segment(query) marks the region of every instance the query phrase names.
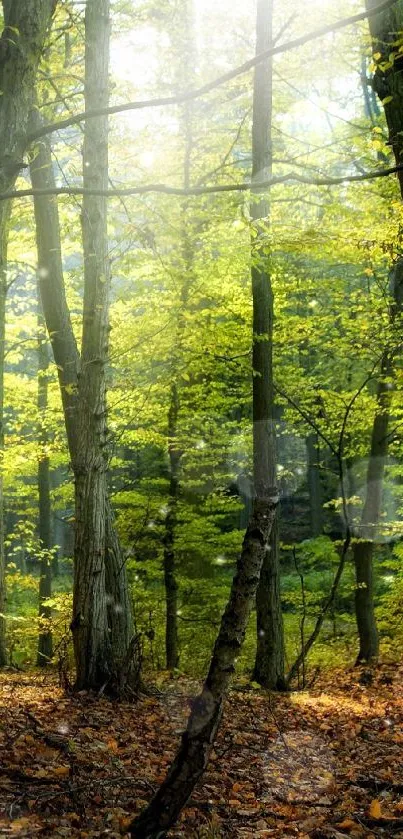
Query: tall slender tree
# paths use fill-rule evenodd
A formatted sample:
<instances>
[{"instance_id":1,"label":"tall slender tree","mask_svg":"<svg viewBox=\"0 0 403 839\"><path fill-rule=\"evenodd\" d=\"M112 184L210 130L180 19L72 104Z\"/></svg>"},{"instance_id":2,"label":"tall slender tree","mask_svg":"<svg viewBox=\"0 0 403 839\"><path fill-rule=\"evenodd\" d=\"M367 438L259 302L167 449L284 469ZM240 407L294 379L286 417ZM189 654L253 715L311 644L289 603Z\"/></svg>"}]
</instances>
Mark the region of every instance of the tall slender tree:
<instances>
[{"instance_id":1,"label":"tall slender tree","mask_svg":"<svg viewBox=\"0 0 403 839\"><path fill-rule=\"evenodd\" d=\"M251 277L253 301L253 463L254 493L258 499L268 484L276 485L276 451L272 344L274 307L268 248L270 205L267 191L263 196L258 184L269 179L272 169L272 57L256 66L254 78L252 139L252 181L254 188L252 192L250 212L253 224ZM256 598L257 620L257 647L254 674L255 680L269 689L285 689L284 668L284 639L280 592L279 543L277 517L271 532L271 538L266 550ZM272 42L273 10L272 0L257 0L257 53L270 49Z\"/></svg>"},{"instance_id":2,"label":"tall slender tree","mask_svg":"<svg viewBox=\"0 0 403 839\"><path fill-rule=\"evenodd\" d=\"M169 491L167 514L165 520L164 547L164 573L166 604L166 663L168 670L178 666L179 659L178 642L178 590L175 555L175 535L180 487L180 475L182 454L179 438L179 426L181 394L186 383L181 375L184 333L186 325L185 315L193 278L193 247L191 229L189 218L189 199L185 198L181 204L180 219L180 294L175 346L172 353L172 366L168 420ZM193 0L184 0L177 37L179 58L178 89L190 86L194 79L195 47L193 28L194 24ZM179 126L184 145L183 162L183 185L186 190L190 185L193 137L192 124L192 102L187 102L182 106Z\"/></svg>"},{"instance_id":3,"label":"tall slender tree","mask_svg":"<svg viewBox=\"0 0 403 839\"><path fill-rule=\"evenodd\" d=\"M391 331L390 342L385 348L381 358L376 397L376 407L372 430L366 480L364 504L356 540L353 545L353 554L356 574L355 605L359 642L358 662L368 662L377 658L379 650L379 643L374 606L373 575L374 548L382 510L382 499L385 469L389 445L389 428L392 405L391 383L394 377L394 348L400 341L398 334L403 302L403 256L398 247L396 257L390 271L390 303L389 316ZM397 164L401 165L403 158L403 104L402 59L396 48L395 43L403 28L403 3L399 0L394 5L369 19L369 24L376 70L374 75L373 86L383 104L389 133L389 141ZM403 198L403 173L399 170L398 178L401 197ZM367 8L372 9L377 5L373 0L367 0Z\"/></svg>"},{"instance_id":4,"label":"tall slender tree","mask_svg":"<svg viewBox=\"0 0 403 839\"><path fill-rule=\"evenodd\" d=\"M243 545L232 584L228 602L222 618L209 669L202 691L195 701L179 749L164 781L148 806L130 825L129 833L137 839L162 839L175 822L206 767L222 716L223 704L244 638L250 613L254 603L262 566L267 554L278 498L274 472L269 467L268 439L271 431L270 418L270 407L266 396L270 380L272 346L270 332L267 340L256 341L256 336L266 335L262 328L256 309L269 301L267 284L258 288L261 294L253 293L253 348L259 343L259 352L253 352L253 378L259 378L267 384L263 393L253 390L254 421L258 424L259 432L256 436L254 454L258 479L256 484L252 512L244 538ZM264 10L264 0L258 0L257 27L258 34L262 22L260 16ZM258 446L262 446L259 458Z\"/></svg>"},{"instance_id":5,"label":"tall slender tree","mask_svg":"<svg viewBox=\"0 0 403 839\"><path fill-rule=\"evenodd\" d=\"M56 0L3 0L3 31L0 38L0 187L2 192L12 189L23 165L23 156L27 143L27 133L29 114L34 100L36 76L47 33L56 4ZM5 311L7 284L6 274L8 233L7 228L10 210L10 202L2 202L0 208L0 449L3 450L4 440L3 417L4 389L4 357ZM3 616L5 604L4 533L3 487L2 476L0 471L0 667L6 662L5 649L5 625Z\"/></svg>"},{"instance_id":6,"label":"tall slender tree","mask_svg":"<svg viewBox=\"0 0 403 839\"><path fill-rule=\"evenodd\" d=\"M51 660L53 650L52 635L48 622L51 617L51 609L46 604L46 600L51 597L52 581L52 573L51 552L52 544L50 474L50 461L48 451L49 437L47 429L46 411L48 406L48 383L49 367L48 344L41 304L38 299L38 389L37 396L38 418L38 441L39 445L38 472L39 525L38 532L41 550L39 593L39 618L43 620L44 624L39 633L38 643L37 664L45 667Z\"/></svg>"},{"instance_id":7,"label":"tall slender tree","mask_svg":"<svg viewBox=\"0 0 403 839\"><path fill-rule=\"evenodd\" d=\"M3 202L0 208L1 219L0 224L0 343L0 457L3 458L4 452L4 382L5 348L6 307L7 289L7 253L8 231L8 220L11 204L10 202ZM5 577L4 523L3 476L3 463L0 461L0 668L7 663L6 646L6 622L4 617L6 604Z\"/></svg>"},{"instance_id":8,"label":"tall slender tree","mask_svg":"<svg viewBox=\"0 0 403 839\"><path fill-rule=\"evenodd\" d=\"M67 303L64 283L58 210L55 201L46 195L35 196L35 208L40 288L44 314L58 371L68 443L75 483L75 568L72 627L76 662L76 687L98 689L103 686L113 692L122 692L126 686L136 687L139 676L126 569L116 532L108 492L108 452L105 369L108 353L110 271L108 254L106 198L87 193L83 201L82 221L84 256L84 292L81 355L78 351ZM104 108L108 102L109 2L90 0L86 5L85 22L86 40L86 109ZM84 138L83 165L84 186L91 191L106 190L108 182L108 120L104 116L87 121ZM37 145L32 156L31 173L33 186L38 189L55 188L49 141L44 140Z\"/></svg>"}]
</instances>

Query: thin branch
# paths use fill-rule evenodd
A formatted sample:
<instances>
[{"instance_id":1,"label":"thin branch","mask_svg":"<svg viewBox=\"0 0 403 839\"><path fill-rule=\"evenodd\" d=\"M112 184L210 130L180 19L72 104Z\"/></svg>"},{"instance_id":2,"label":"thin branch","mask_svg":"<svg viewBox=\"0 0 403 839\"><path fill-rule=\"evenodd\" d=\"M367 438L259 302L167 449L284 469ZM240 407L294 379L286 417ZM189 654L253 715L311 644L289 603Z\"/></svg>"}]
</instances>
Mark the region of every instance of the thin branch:
<instances>
[{"instance_id":1,"label":"thin branch","mask_svg":"<svg viewBox=\"0 0 403 839\"><path fill-rule=\"evenodd\" d=\"M315 432L322 440L333 454L337 457L338 452L330 439L322 431L311 415L307 412L290 396L285 392L276 384L274 384L274 390L294 408L304 420Z\"/></svg>"},{"instance_id":2,"label":"thin branch","mask_svg":"<svg viewBox=\"0 0 403 839\"><path fill-rule=\"evenodd\" d=\"M296 546L294 544L292 553L293 553L294 564L297 574L300 580L302 603L302 614L300 624L300 633L302 660L302 688L304 689L306 685L306 668L305 645L305 625L307 613L305 582L302 570L300 568L297 558Z\"/></svg>"},{"instance_id":3,"label":"thin branch","mask_svg":"<svg viewBox=\"0 0 403 839\"><path fill-rule=\"evenodd\" d=\"M304 646L290 670L287 676L287 685L289 686L301 667L302 662L305 662L307 655L317 638L319 634L328 611L330 607L333 603L336 595L341 577L343 573L347 556L351 541L351 532L347 524L346 534L343 543L341 554L338 565L329 594L322 606L321 611L318 616L312 633L306 641Z\"/></svg>"},{"instance_id":4,"label":"thin branch","mask_svg":"<svg viewBox=\"0 0 403 839\"><path fill-rule=\"evenodd\" d=\"M337 449L331 448L337 459L342 503L343 517L346 530L339 561L329 593L323 604L311 634L304 644L296 660L291 667L287 677L287 684L289 686L303 664L305 668L306 657L317 638L320 632L326 616L334 601L344 569L348 552L350 547L352 536L348 512L348 507L345 489L344 472L344 441L348 419L355 402L365 387L372 378L379 360L378 359L372 370L361 383L347 404L341 427ZM294 405L304 419L309 421L306 415L295 402ZM315 427L314 423L310 422L311 427Z\"/></svg>"},{"instance_id":5,"label":"thin branch","mask_svg":"<svg viewBox=\"0 0 403 839\"><path fill-rule=\"evenodd\" d=\"M355 175L313 178L293 172L276 176L260 183L258 187L250 182L242 182L238 184L223 184L207 186L196 186L188 188L181 188L158 183L135 187L113 188L107 190L97 189L85 189L81 187L60 187L35 190L31 188L16 190L11 190L0 194L0 201L8 200L21 197L55 195L86 195L116 197L154 193L181 196L193 196L232 192L261 191L283 183L295 182L307 185L320 186L339 185L345 183L358 182L385 177L403 170L403 163L396 166Z\"/></svg>"},{"instance_id":6,"label":"thin branch","mask_svg":"<svg viewBox=\"0 0 403 839\"><path fill-rule=\"evenodd\" d=\"M342 19L331 24L325 25L311 32L293 39L285 43L277 45L255 56L236 68L225 73L208 83L195 90L183 92L173 96L137 101L84 112L57 122L39 128L28 136L28 142L32 142L41 137L76 124L88 119L108 114L113 114L153 107L159 107L179 104L197 99L213 90L247 72L270 57L278 54L282 54L314 40L385 11L395 4L396 0L387 0L373 8Z\"/></svg>"}]
</instances>

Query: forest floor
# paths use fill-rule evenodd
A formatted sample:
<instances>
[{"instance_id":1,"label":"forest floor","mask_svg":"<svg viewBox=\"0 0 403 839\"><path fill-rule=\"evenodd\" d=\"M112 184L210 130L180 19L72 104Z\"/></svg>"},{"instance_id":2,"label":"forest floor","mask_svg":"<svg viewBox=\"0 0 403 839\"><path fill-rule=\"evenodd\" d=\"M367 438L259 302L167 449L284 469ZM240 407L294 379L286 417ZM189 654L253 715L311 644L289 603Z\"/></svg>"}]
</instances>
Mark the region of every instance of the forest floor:
<instances>
[{"instance_id":1,"label":"forest floor","mask_svg":"<svg viewBox=\"0 0 403 839\"><path fill-rule=\"evenodd\" d=\"M319 677L310 690L277 696L251 689L233 689L226 705L223 724L207 772L171 836L189 839L236 839L254 837L331 839L389 837L403 839L403 665L383 665L375 671L336 671ZM58 686L53 675L4 671L0 676L0 836L23 837L69 837L87 839L98 837L123 837L130 818L143 807L162 778L175 751L197 684L188 680L160 680L155 695L143 697L137 704L119 704L85 693L68 697Z\"/></svg>"}]
</instances>

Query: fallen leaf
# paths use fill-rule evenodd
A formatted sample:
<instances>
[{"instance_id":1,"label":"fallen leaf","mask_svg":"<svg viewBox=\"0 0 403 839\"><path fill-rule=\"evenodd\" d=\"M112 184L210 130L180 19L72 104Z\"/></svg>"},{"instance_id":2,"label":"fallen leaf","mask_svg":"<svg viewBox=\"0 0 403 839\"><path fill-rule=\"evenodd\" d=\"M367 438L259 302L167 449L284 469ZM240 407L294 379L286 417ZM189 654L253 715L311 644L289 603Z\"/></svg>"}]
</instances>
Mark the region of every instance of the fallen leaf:
<instances>
[{"instance_id":1,"label":"fallen leaf","mask_svg":"<svg viewBox=\"0 0 403 839\"><path fill-rule=\"evenodd\" d=\"M26 817L21 817L21 818L14 820L10 823L10 828L13 833L17 833L21 830L28 828L30 825L30 819Z\"/></svg>"},{"instance_id":2,"label":"fallen leaf","mask_svg":"<svg viewBox=\"0 0 403 839\"><path fill-rule=\"evenodd\" d=\"M66 776L70 774L70 767L68 766L59 766L54 768L53 773L54 775L61 776Z\"/></svg>"},{"instance_id":3,"label":"fallen leaf","mask_svg":"<svg viewBox=\"0 0 403 839\"><path fill-rule=\"evenodd\" d=\"M344 820L336 825L338 828L346 830L351 830L357 827L357 823L353 820L349 818L345 818Z\"/></svg>"},{"instance_id":4,"label":"fallen leaf","mask_svg":"<svg viewBox=\"0 0 403 839\"><path fill-rule=\"evenodd\" d=\"M117 752L119 747L118 744L117 740L113 738L110 738L107 742L107 746L109 750L115 753Z\"/></svg>"},{"instance_id":5,"label":"fallen leaf","mask_svg":"<svg viewBox=\"0 0 403 839\"><path fill-rule=\"evenodd\" d=\"M382 811L380 802L378 799L374 799L371 803L369 807L369 816L372 818L377 819L382 818Z\"/></svg>"}]
</instances>

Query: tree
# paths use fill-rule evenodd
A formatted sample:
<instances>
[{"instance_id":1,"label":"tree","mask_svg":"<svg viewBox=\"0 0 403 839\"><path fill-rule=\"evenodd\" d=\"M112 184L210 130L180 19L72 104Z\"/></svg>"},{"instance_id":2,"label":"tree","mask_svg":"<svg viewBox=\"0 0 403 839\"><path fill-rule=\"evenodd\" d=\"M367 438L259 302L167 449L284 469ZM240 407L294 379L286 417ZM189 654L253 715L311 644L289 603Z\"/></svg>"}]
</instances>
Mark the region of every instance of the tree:
<instances>
[{"instance_id":1,"label":"tree","mask_svg":"<svg viewBox=\"0 0 403 839\"><path fill-rule=\"evenodd\" d=\"M403 257L399 251L390 272L390 312L391 338L382 355L376 397L376 411L372 428L366 483L366 494L357 538L353 544L353 554L356 573L355 605L359 642L358 662L368 662L377 658L379 650L379 643L374 606L373 581L373 560L374 546L382 510L382 497L385 467L389 446L389 427L391 412L395 349L403 301ZM402 163L403 148L403 92L400 54L395 52L403 26L402 4L398 2L390 8L370 18L370 29L373 53L376 68L373 85L384 107L389 134L389 140L397 166ZM400 194L403 199L403 173L398 171ZM366 7L371 10L376 4L369 0Z\"/></svg>"},{"instance_id":2,"label":"tree","mask_svg":"<svg viewBox=\"0 0 403 839\"><path fill-rule=\"evenodd\" d=\"M55 6L57 0L3 0L3 30L0 40L0 145L1 149L0 168L0 189L13 189L18 174L23 166L23 155L27 145L27 131L29 115L34 98L37 69ZM10 203L2 201L0 207L0 391L0 450L4 444L3 418L4 392L4 352L7 244L8 234L7 227L10 210ZM5 665L5 625L3 617L5 602L4 561L3 480L1 473L0 478L0 666Z\"/></svg>"},{"instance_id":3,"label":"tree","mask_svg":"<svg viewBox=\"0 0 403 839\"><path fill-rule=\"evenodd\" d=\"M244 638L249 617L256 594L263 562L268 553L269 542L278 500L274 472L270 469L269 436L272 429L270 422L271 407L267 399L270 383L272 344L267 320L261 323L262 309L270 313L267 276L260 271L253 274L253 380L259 379L262 385L253 391L253 421L257 431L254 437L255 491L252 513L246 532L227 604L215 644L208 674L201 693L195 701L179 749L166 778L148 806L130 825L129 833L137 839L155 839L166 836L168 829L174 824L197 782L205 770L221 719L224 700ZM265 0L258 0L257 31L259 31Z\"/></svg>"},{"instance_id":4,"label":"tree","mask_svg":"<svg viewBox=\"0 0 403 839\"><path fill-rule=\"evenodd\" d=\"M0 223L0 342L0 456L4 458L4 373L5 351L5 332L7 285L7 253L8 231L8 219L10 211L10 202L6 202L0 209L2 216ZM6 647L6 623L4 615L6 602L5 581L4 521L3 461L0 465L0 668L7 664Z\"/></svg>"},{"instance_id":5,"label":"tree","mask_svg":"<svg viewBox=\"0 0 403 839\"><path fill-rule=\"evenodd\" d=\"M272 58L255 68L253 104L252 149L252 181L254 188L251 194L252 247L253 343L253 463L254 491L257 498L265 494L267 484L274 486L276 482L276 450L272 345L273 331L273 292L270 274L270 259L268 252L269 199L259 193L259 182L267 180L270 175L272 166L271 114L272 108ZM266 551L257 593L257 648L254 672L255 680L269 689L285 689L283 623L281 607L278 526L276 519L272 529L271 540ZM272 41L272 28L273 8L271 0L258 0L257 8L256 45L257 55L270 48Z\"/></svg>"},{"instance_id":6,"label":"tree","mask_svg":"<svg viewBox=\"0 0 403 839\"><path fill-rule=\"evenodd\" d=\"M49 441L46 413L48 405L48 370L49 366L48 347L44 321L40 303L38 298L38 390L37 399L39 424L38 435L39 452L38 461L38 482L39 522L38 533L41 553L40 566L39 599L39 619L44 621L44 626L40 627L38 646L37 665L45 666L51 661L53 648L51 631L48 624L51 617L51 609L46 603L52 592L52 539L50 485L50 461L47 448Z\"/></svg>"},{"instance_id":7,"label":"tree","mask_svg":"<svg viewBox=\"0 0 403 839\"><path fill-rule=\"evenodd\" d=\"M106 227L106 198L89 195L83 200L84 291L81 354L78 353L65 293L58 212L55 202L47 196L35 196L35 203L40 291L45 318L58 371L69 449L75 480L75 569L72 627L76 662L76 687L97 689L107 686L108 691L121 693L129 683L134 688L138 680L138 660L135 654L131 608L125 563L120 550L108 494L108 432L106 422L106 396L105 367L108 351L108 296L110 276ZM105 0L102 6L90 0L86 7L86 103L89 108L101 107L107 101L109 85L108 74L109 3ZM83 157L84 184L90 189L105 189L108 182L108 144L107 117L103 116L86 122ZM34 150L31 165L32 184L39 189L55 184L49 144L45 138Z\"/></svg>"},{"instance_id":8,"label":"tree","mask_svg":"<svg viewBox=\"0 0 403 839\"><path fill-rule=\"evenodd\" d=\"M193 250L189 225L189 202L185 199L181 207L180 266L180 302L181 308L178 314L176 345L173 350L171 381L167 423L169 470L169 493L167 513L165 518L164 555L163 559L166 602L166 665L168 669L175 669L179 663L178 640L178 585L176 577L175 546L178 501L180 489L180 468L182 452L178 438L180 405L180 393L185 385L180 373L181 354L183 350L183 334L186 324L185 317L192 280L192 270ZM195 43L193 35L193 0L185 0L181 16L178 43L180 62L178 75L179 87L188 85L194 74L195 52ZM180 132L184 139L183 172L183 184L185 188L190 186L192 151L192 103L185 103L181 109Z\"/></svg>"}]
</instances>

